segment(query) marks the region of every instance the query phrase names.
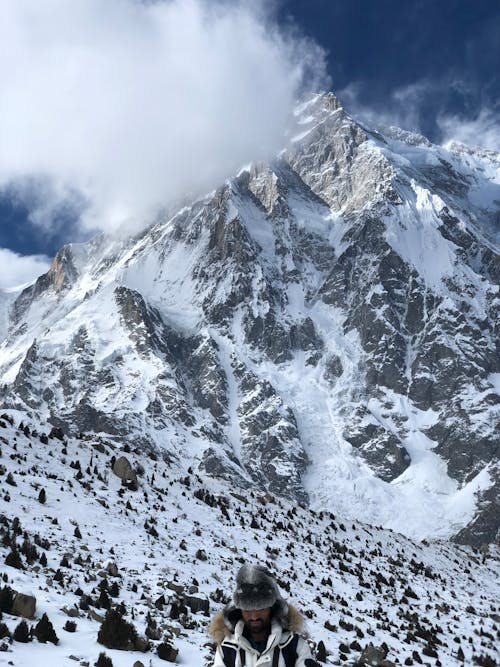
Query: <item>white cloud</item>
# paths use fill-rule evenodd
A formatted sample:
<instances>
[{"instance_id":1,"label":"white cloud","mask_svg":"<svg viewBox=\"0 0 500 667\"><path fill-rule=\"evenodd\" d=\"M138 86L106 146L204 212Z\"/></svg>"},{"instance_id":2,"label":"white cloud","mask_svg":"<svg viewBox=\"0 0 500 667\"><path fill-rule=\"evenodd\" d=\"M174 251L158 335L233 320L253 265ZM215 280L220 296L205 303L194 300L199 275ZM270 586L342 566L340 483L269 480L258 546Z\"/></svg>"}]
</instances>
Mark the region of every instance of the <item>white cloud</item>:
<instances>
[{"instance_id":1,"label":"white cloud","mask_svg":"<svg viewBox=\"0 0 500 667\"><path fill-rule=\"evenodd\" d=\"M439 117L437 122L443 134L445 143L452 142L457 142L465 144L469 146L476 146L485 149L500 152L500 121L497 113L490 109L481 109L474 119L466 120L457 116L448 115Z\"/></svg>"},{"instance_id":2,"label":"white cloud","mask_svg":"<svg viewBox=\"0 0 500 667\"><path fill-rule=\"evenodd\" d=\"M8 249L0 248L0 289L7 289L16 287L31 283L39 276L48 271L50 265L50 261L48 257L41 255L22 256Z\"/></svg>"},{"instance_id":3,"label":"white cloud","mask_svg":"<svg viewBox=\"0 0 500 667\"><path fill-rule=\"evenodd\" d=\"M0 187L18 178L45 176L51 180L54 193L77 189L90 202L84 218L85 227L110 230L126 226L130 230L142 226L158 205L214 187L248 160L260 159L280 148L289 112L306 80L312 88L325 84L323 52L312 43L277 29L262 0L158 0L150 3L137 0L2 0L0 7L0 146ZM50 217L50 208L40 215L45 225Z\"/></svg>"}]
</instances>

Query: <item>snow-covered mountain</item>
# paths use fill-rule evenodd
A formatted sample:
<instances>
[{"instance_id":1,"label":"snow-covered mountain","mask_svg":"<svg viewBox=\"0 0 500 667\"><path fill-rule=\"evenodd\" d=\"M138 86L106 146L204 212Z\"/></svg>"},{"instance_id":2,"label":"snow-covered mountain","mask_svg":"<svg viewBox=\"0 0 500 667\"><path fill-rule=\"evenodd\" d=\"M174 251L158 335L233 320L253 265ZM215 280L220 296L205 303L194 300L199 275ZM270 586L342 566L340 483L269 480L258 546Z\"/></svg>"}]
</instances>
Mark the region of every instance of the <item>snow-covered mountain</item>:
<instances>
[{"instance_id":1,"label":"snow-covered mountain","mask_svg":"<svg viewBox=\"0 0 500 667\"><path fill-rule=\"evenodd\" d=\"M251 487L345 517L396 530L414 538L451 538L478 546L497 539L500 421L499 285L500 281L500 155L459 146L438 147L420 136L392 128L377 132L362 127L346 114L333 95L319 95L297 109L294 128L283 151L269 164L250 165L216 191L153 223L140 237L119 241L101 236L86 244L65 246L56 256L49 272L17 296L1 299L0 398L3 408L17 410L36 423L47 420L68 434L97 433L118 448L125 445L165 456L181 474L191 468L204 479L212 477L246 494Z\"/></svg>"},{"instance_id":2,"label":"snow-covered mountain","mask_svg":"<svg viewBox=\"0 0 500 667\"><path fill-rule=\"evenodd\" d=\"M305 616L311 644L322 663L333 665L419 665L453 667L464 665L496 666L498 658L500 563L495 545L479 550L448 542L416 543L395 532L349 520L328 511L316 512L285 499L249 489L242 493L229 488L226 483L191 471L181 475L168 453L146 455L140 447L118 447L115 440L90 433L68 438L47 423L27 423L22 412L0 413L0 563L0 663L22 667L94 667L101 652L111 659L113 667L159 667L166 664L160 655L187 667L210 664L213 648L207 632L208 622L229 598L236 572L244 561L266 563L277 576L284 596L294 602ZM132 625L138 636L125 651L110 648L101 634L109 607L118 609L124 622ZM45 614L53 630L53 635L36 631ZM112 641L125 643L122 635L117 633ZM15 590L14 609L8 603ZM30 628L40 639L30 638ZM18 627L26 624L25 636Z\"/></svg>"}]
</instances>

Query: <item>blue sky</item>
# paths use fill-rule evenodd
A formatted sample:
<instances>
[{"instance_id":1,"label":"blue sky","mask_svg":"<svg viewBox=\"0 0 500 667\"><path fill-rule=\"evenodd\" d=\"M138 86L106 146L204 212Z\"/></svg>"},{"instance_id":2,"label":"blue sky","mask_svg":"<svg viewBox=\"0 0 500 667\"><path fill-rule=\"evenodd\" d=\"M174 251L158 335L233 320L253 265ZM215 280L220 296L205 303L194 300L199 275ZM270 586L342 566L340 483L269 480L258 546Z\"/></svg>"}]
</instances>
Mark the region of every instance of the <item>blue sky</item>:
<instances>
[{"instance_id":1,"label":"blue sky","mask_svg":"<svg viewBox=\"0 0 500 667\"><path fill-rule=\"evenodd\" d=\"M351 114L369 124L392 124L421 132L437 143L453 138L500 151L500 2L496 0L278 0L275 4L260 2L265 11L253 10L258 2L229 3L223 0L177 0L146 5L141 14L132 0L107 3L105 12L98 0L74 0L69 14L66 1L4 0L0 9L0 35L5 63L16 59L17 75L13 77L5 64L0 73L3 100L9 99L8 109L0 115L0 176L0 287L14 286L45 270L51 257L66 242L82 240L98 231L138 231L164 197L167 202L182 193L210 187L228 175L259 142L274 150L286 111L300 87L299 76L313 78L313 87L331 87ZM204 15L214 9L209 22Z\"/></svg>"},{"instance_id":2,"label":"blue sky","mask_svg":"<svg viewBox=\"0 0 500 667\"><path fill-rule=\"evenodd\" d=\"M488 109L498 116L500 112L500 3L496 0L362 0L285 0L280 14L284 19L288 14L308 33L328 50L328 69L332 79L333 90L343 97L344 104L353 112L366 110L406 125L408 129L416 129L438 143L444 136L441 118L455 117L457 122L476 120L481 110Z\"/></svg>"}]
</instances>

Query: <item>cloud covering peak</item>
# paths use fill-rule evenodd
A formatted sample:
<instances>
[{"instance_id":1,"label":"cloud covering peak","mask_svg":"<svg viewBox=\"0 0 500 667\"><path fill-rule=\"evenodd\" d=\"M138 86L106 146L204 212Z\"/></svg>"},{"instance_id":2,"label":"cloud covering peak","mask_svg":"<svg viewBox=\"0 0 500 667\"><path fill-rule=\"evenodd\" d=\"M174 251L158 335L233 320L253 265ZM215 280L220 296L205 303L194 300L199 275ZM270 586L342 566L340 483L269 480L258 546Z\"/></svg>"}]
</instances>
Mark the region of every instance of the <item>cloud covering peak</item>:
<instances>
[{"instance_id":1,"label":"cloud covering peak","mask_svg":"<svg viewBox=\"0 0 500 667\"><path fill-rule=\"evenodd\" d=\"M279 28L261 2L214 0L158 0L150 3L137 0L44 0L6 0L0 4L0 73L2 104L0 110L0 188L27 177L48 179L54 192L47 200L68 199L68 192L78 192L77 205L86 204L81 224L88 229L137 231L148 222L160 206L213 188L245 162L266 158L282 146L284 129L291 109L307 80L312 88L325 84L323 51L308 40ZM34 222L50 226L50 206L45 205L42 213L34 211Z\"/></svg>"}]
</instances>

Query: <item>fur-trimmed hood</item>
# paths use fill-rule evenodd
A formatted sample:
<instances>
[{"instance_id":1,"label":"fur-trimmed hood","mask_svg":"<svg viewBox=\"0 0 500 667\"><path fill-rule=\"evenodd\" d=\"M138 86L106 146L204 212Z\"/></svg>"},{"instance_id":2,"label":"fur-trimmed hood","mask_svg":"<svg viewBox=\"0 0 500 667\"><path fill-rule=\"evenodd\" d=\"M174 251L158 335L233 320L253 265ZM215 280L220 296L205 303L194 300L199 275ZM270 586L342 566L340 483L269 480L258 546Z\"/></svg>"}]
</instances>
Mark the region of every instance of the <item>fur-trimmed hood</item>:
<instances>
[{"instance_id":1,"label":"fur-trimmed hood","mask_svg":"<svg viewBox=\"0 0 500 667\"><path fill-rule=\"evenodd\" d=\"M234 632L236 625L242 618L241 610L231 603L214 617L209 626L208 630L210 635L215 642L219 644L227 637L231 636ZM299 634L303 633L304 622L303 618L299 611L292 605L281 599L272 607L272 621L278 623L284 631L288 631Z\"/></svg>"}]
</instances>

